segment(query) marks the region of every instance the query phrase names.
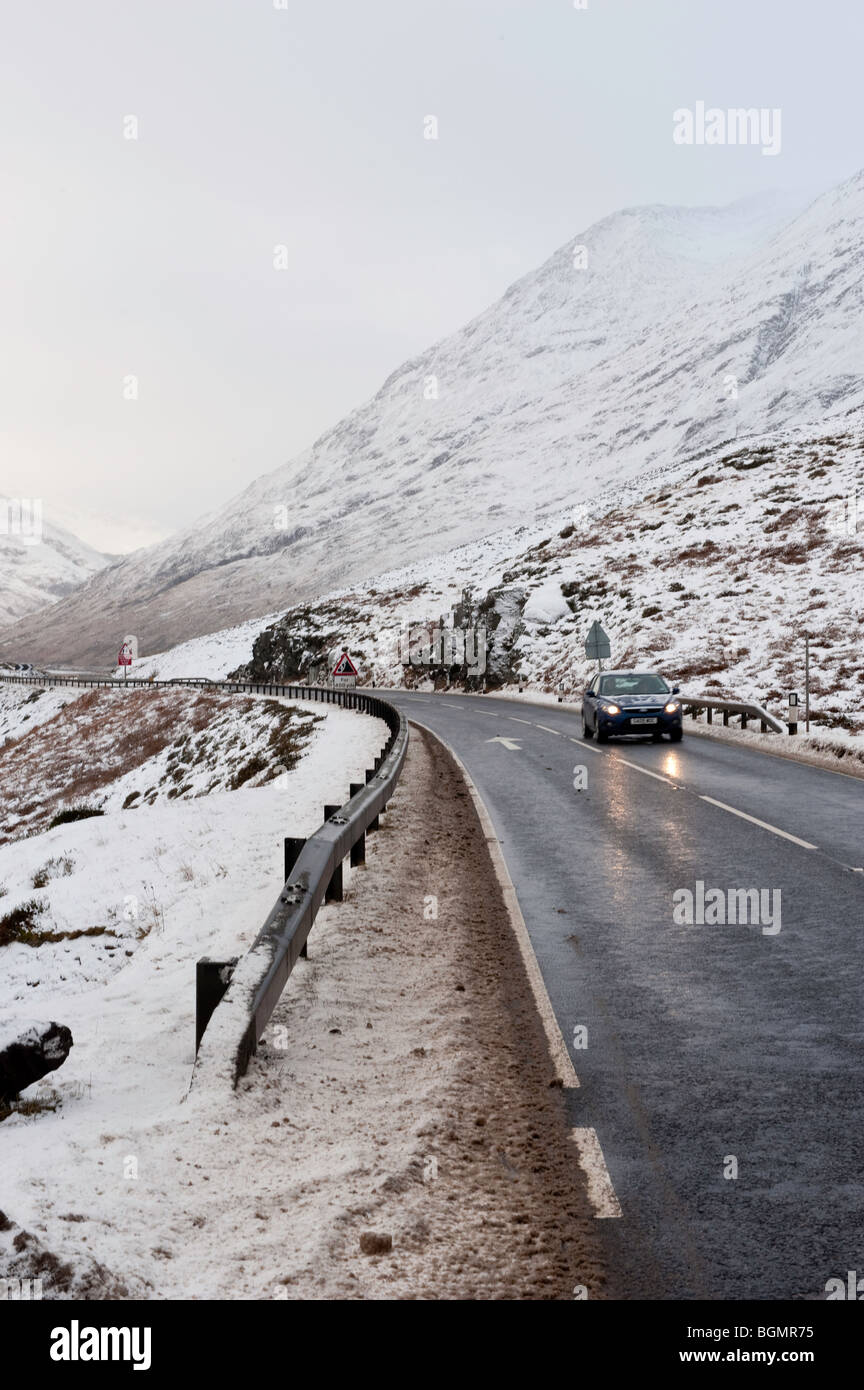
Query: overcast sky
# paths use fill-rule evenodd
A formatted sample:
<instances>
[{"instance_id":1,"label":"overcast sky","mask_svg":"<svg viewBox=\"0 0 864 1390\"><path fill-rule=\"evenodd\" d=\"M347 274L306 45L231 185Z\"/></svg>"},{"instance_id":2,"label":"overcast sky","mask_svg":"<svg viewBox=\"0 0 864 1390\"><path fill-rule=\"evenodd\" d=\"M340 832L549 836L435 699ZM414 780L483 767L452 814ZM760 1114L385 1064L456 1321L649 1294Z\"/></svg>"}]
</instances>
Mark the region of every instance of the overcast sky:
<instances>
[{"instance_id":1,"label":"overcast sky","mask_svg":"<svg viewBox=\"0 0 864 1390\"><path fill-rule=\"evenodd\" d=\"M723 203L769 187L822 189L864 166L861 68L864 10L844 0L588 0L587 11L563 0L74 0L2 0L0 115L2 330L0 345L0 493L43 497L46 513L71 511L84 538L116 552L159 537L217 507L261 473L284 463L375 390L401 361L462 324L573 235L619 207L648 202ZM782 153L774 159L753 148L681 148L672 141L672 111L702 99L710 105L782 108ZM424 118L437 117L438 140L424 139ZM285 246L286 269L273 266L276 246Z\"/></svg>"}]
</instances>

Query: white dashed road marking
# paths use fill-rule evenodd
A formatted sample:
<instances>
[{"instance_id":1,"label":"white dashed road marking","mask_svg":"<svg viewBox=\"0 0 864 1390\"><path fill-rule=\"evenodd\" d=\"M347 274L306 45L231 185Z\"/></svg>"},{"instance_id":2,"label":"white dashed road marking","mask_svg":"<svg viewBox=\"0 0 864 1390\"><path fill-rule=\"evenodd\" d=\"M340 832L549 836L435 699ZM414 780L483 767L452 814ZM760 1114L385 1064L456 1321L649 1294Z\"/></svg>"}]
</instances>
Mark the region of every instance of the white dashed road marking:
<instances>
[{"instance_id":1,"label":"white dashed road marking","mask_svg":"<svg viewBox=\"0 0 864 1390\"><path fill-rule=\"evenodd\" d=\"M677 784L665 777L619 756L615 755L613 761L619 762L638 771L663 782L667 785L677 789Z\"/></svg>"},{"instance_id":2,"label":"white dashed road marking","mask_svg":"<svg viewBox=\"0 0 864 1390\"><path fill-rule=\"evenodd\" d=\"M570 741L587 751L603 756L600 749L594 747L591 743L586 740L573 737L570 737Z\"/></svg>"},{"instance_id":3,"label":"white dashed road marking","mask_svg":"<svg viewBox=\"0 0 864 1390\"><path fill-rule=\"evenodd\" d=\"M808 850L817 850L817 846L800 838L713 798L709 796L701 795L700 799L767 830Z\"/></svg>"},{"instance_id":4,"label":"white dashed road marking","mask_svg":"<svg viewBox=\"0 0 864 1390\"><path fill-rule=\"evenodd\" d=\"M803 848L811 851L818 850L818 846L731 806L707 795L695 794L702 800L716 807L724 810L762 828ZM677 790L681 789L680 785L642 766L616 755L606 754L612 761L619 762L639 772L654 778ZM570 742L579 743L587 750L600 754L600 749L593 747L590 743L571 737Z\"/></svg>"}]
</instances>

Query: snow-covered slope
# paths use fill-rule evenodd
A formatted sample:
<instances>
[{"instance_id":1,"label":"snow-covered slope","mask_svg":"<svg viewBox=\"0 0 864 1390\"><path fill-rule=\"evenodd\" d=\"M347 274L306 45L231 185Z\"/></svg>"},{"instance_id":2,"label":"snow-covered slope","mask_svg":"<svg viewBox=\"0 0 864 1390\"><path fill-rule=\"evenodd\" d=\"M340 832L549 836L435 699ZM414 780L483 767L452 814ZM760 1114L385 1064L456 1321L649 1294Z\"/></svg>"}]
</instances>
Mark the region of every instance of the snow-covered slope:
<instances>
[{"instance_id":1,"label":"snow-covered slope","mask_svg":"<svg viewBox=\"0 0 864 1390\"><path fill-rule=\"evenodd\" d=\"M0 627L5 627L67 596L109 563L109 557L98 552L67 530L52 523L50 518L42 518L29 501L23 507L23 526L21 504L0 493ZM26 645L23 639L27 628L22 628L18 646Z\"/></svg>"},{"instance_id":2,"label":"snow-covered slope","mask_svg":"<svg viewBox=\"0 0 864 1390\"><path fill-rule=\"evenodd\" d=\"M726 209L638 208L619 212L578 235L466 327L395 371L374 398L323 435L306 454L256 482L218 513L170 540L130 557L44 618L31 654L38 659L106 660L121 631L134 631L144 653L362 578L388 564L408 563L596 493L598 489L743 434L850 419L864 407L864 250L864 174L859 174L800 212L783 199L750 199ZM0 656L21 640L13 630L0 640Z\"/></svg>"},{"instance_id":3,"label":"snow-covered slope","mask_svg":"<svg viewBox=\"0 0 864 1390\"><path fill-rule=\"evenodd\" d=\"M467 671L428 665L432 629L452 615L485 631L485 671L468 684L476 689L525 687L577 697L593 665L584 658L584 638L596 618L611 637L613 664L659 668L688 692L757 699L782 717L788 690L803 690L804 632L810 632L812 711L821 728L864 730L864 433L851 431L812 438L794 431L771 441L746 441L659 471L638 485L600 495L593 504L563 510L536 524L501 533L290 610L261 633L240 673L256 680L301 679L328 654L347 645L365 680L380 685L461 684ZM223 634L221 649L240 649L248 640L248 625L232 644ZM408 651L428 664L402 664ZM180 675L182 647L171 656Z\"/></svg>"},{"instance_id":4,"label":"snow-covered slope","mask_svg":"<svg viewBox=\"0 0 864 1390\"><path fill-rule=\"evenodd\" d=\"M226 1196L216 1204L228 1212L239 1169L236 1141L218 1141L223 1115L204 1091L183 1105L194 1059L195 962L203 956L235 957L250 946L276 899L284 878L282 835L308 836L320 825L323 799L340 803L387 740L385 724L354 711L206 695L211 716L197 737L185 737L205 708L197 691L98 692L98 712L88 694L72 700L54 721L26 729L4 757L3 814L9 820L8 802L20 801L19 837L0 845L0 966L3 982L3 1026L17 1036L33 1018L61 1018L75 1038L68 1062L26 1092L2 1122L4 1219L0 1223L0 1264L5 1278L43 1276L45 1299L166 1297L165 1262L175 1263L159 1236L176 1221L195 1233L210 1219L188 1212L189 1175L177 1179L178 1126L198 1107L182 1151L212 1213L217 1169L224 1173ZM198 1260L195 1279L178 1280L178 1295L236 1296L237 1259L226 1255L226 1236L206 1226L207 1252ZM300 759L277 777L244 778L237 791L234 764L256 749L271 766L275 750L265 734L266 724L294 734ZM100 785L86 794L104 813L50 828L32 806L33 791L56 810L63 799L82 790L70 785L69 768L80 779L96 774ZM283 1178L259 1157L285 1112L267 1085L258 1088L260 1118L243 1163L257 1162L285 1205ZM163 756L174 743L197 784L184 793L132 798L129 777L159 787ZM128 1154L140 1155L141 1173L161 1172L166 1180L158 1196L150 1183L119 1180ZM205 1132L213 1139L214 1168L205 1173L206 1158L192 1150ZM317 1179L329 1204L328 1176L345 1168L339 1154ZM209 739L205 759L188 757L202 732ZM92 1264L91 1250L121 1277L122 1283ZM178 1228L177 1253L190 1251L189 1233ZM302 991L317 1000L320 991L304 975ZM212 1285L199 1282L205 1267L213 1272ZM315 1056L315 1044L303 1035L304 1051ZM7 691L24 705L31 693ZM137 1203L137 1187L148 1190L143 1207ZM139 1274L137 1252L144 1251L146 1269ZM50 703L54 692L31 692Z\"/></svg>"}]
</instances>

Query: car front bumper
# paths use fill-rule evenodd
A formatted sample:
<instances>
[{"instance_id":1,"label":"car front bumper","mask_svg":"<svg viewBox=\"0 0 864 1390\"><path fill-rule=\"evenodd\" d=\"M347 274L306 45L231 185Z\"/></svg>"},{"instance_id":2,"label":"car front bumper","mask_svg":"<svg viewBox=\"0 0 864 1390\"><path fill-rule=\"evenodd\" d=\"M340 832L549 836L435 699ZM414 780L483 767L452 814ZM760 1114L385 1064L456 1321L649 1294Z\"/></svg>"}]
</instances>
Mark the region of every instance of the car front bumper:
<instances>
[{"instance_id":1,"label":"car front bumper","mask_svg":"<svg viewBox=\"0 0 864 1390\"><path fill-rule=\"evenodd\" d=\"M668 714L664 710L635 712L623 711L617 715L610 715L598 710L597 720L599 728L611 735L635 735L648 736L658 733L669 733L682 727L682 711L680 707L674 714Z\"/></svg>"}]
</instances>

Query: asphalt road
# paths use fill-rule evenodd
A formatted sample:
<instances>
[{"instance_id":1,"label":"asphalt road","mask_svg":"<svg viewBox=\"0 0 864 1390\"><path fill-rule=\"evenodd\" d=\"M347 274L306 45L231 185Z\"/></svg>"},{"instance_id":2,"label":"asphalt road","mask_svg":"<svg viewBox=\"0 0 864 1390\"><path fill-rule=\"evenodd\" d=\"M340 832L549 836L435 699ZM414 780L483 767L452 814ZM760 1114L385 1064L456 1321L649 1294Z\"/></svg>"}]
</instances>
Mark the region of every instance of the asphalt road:
<instances>
[{"instance_id":1,"label":"asphalt road","mask_svg":"<svg viewBox=\"0 0 864 1390\"><path fill-rule=\"evenodd\" d=\"M555 1012L581 1082L567 1094L574 1128L595 1128L622 1214L597 1221L610 1272L609 1296L634 1299L824 1299L826 1280L864 1271L864 814L864 781L686 733L682 744L625 741L586 745L573 711L492 698L391 693L387 697L442 737L461 758L491 814ZM757 924L700 925L675 922L673 893L715 889L779 890L780 916L770 914L777 897L766 897L767 915ZM574 789L575 767L586 768L587 788Z\"/></svg>"}]
</instances>

